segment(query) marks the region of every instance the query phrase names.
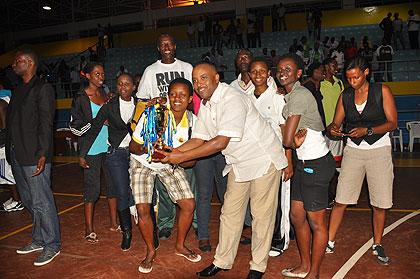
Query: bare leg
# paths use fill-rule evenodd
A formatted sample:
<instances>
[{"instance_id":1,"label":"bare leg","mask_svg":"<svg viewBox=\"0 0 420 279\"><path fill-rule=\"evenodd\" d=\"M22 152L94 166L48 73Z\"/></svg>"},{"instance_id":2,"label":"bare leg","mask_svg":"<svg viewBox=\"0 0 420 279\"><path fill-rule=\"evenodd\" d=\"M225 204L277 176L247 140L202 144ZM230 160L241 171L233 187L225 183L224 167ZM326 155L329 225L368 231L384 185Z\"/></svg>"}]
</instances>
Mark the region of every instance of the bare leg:
<instances>
[{"instance_id":1,"label":"bare leg","mask_svg":"<svg viewBox=\"0 0 420 279\"><path fill-rule=\"evenodd\" d=\"M177 201L180 208L178 223L177 227L178 227L177 237L176 244L176 252L184 254L190 254L191 252L185 245L185 240L192 223L194 209L195 207L195 199L183 199Z\"/></svg>"},{"instance_id":2,"label":"bare leg","mask_svg":"<svg viewBox=\"0 0 420 279\"><path fill-rule=\"evenodd\" d=\"M87 235L94 231L93 226L93 217L94 207L94 203L88 202L87 201L84 205L85 223L85 235Z\"/></svg>"},{"instance_id":3,"label":"bare leg","mask_svg":"<svg viewBox=\"0 0 420 279\"><path fill-rule=\"evenodd\" d=\"M331 213L329 224L328 240L333 241L335 240L336 234L341 224L347 205L339 204L340 203L335 203Z\"/></svg>"},{"instance_id":4,"label":"bare leg","mask_svg":"<svg viewBox=\"0 0 420 279\"><path fill-rule=\"evenodd\" d=\"M117 198L108 198L108 203L109 211L110 215L111 229L115 229L118 227L117 216Z\"/></svg>"},{"instance_id":5,"label":"bare leg","mask_svg":"<svg viewBox=\"0 0 420 279\"><path fill-rule=\"evenodd\" d=\"M303 202L299 201L291 200L291 220L294 226L295 230L296 238L297 242L301 261L299 266L295 267L293 270L294 273L300 273L309 272L311 267L310 256L310 238L311 234L309 224L306 217L306 212L303 206Z\"/></svg>"},{"instance_id":6,"label":"bare leg","mask_svg":"<svg viewBox=\"0 0 420 279\"><path fill-rule=\"evenodd\" d=\"M325 253L326 246L328 241L328 233L326 217L326 210L324 209L314 212L308 212L309 223L313 233L312 245L311 262L311 268L309 272L305 278L319 278L319 271L322 260Z\"/></svg>"},{"instance_id":7,"label":"bare leg","mask_svg":"<svg viewBox=\"0 0 420 279\"><path fill-rule=\"evenodd\" d=\"M138 225L142 235L143 239L145 242L147 250L145 259L140 264L143 268L147 269L151 267L153 263L156 253L153 242L153 223L150 214L150 203L142 203L136 205L138 213L139 219Z\"/></svg>"},{"instance_id":8,"label":"bare leg","mask_svg":"<svg viewBox=\"0 0 420 279\"><path fill-rule=\"evenodd\" d=\"M384 230L385 220L386 214L386 210L375 207L373 207L373 222L374 240L374 244L376 244L380 245L381 243L382 238Z\"/></svg>"}]
</instances>

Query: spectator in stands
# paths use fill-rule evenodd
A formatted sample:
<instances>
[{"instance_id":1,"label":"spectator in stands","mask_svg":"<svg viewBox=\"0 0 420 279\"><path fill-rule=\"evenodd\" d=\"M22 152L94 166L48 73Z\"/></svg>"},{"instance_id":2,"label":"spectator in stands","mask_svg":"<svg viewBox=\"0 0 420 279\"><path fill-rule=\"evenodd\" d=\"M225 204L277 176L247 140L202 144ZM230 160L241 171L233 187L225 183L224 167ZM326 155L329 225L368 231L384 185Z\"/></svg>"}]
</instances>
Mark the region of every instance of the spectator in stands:
<instances>
[{"instance_id":1,"label":"spectator in stands","mask_svg":"<svg viewBox=\"0 0 420 279\"><path fill-rule=\"evenodd\" d=\"M264 21L264 15L260 14L257 9L254 11L256 19L255 22L255 32L254 36L255 40L255 47L261 48L261 33L265 32L264 31L264 24L263 19Z\"/></svg>"},{"instance_id":2,"label":"spectator in stands","mask_svg":"<svg viewBox=\"0 0 420 279\"><path fill-rule=\"evenodd\" d=\"M383 39L388 43L390 43L392 38L393 30L393 23L391 17L392 17L392 13L390 11L385 18L380 22L379 26L383 31L384 32Z\"/></svg>"},{"instance_id":3,"label":"spectator in stands","mask_svg":"<svg viewBox=\"0 0 420 279\"><path fill-rule=\"evenodd\" d=\"M373 58L373 49L371 49L368 42L366 41L365 40L362 44L362 46L358 51L358 55L364 57L368 60L368 61L370 64Z\"/></svg>"},{"instance_id":4,"label":"spectator in stands","mask_svg":"<svg viewBox=\"0 0 420 279\"><path fill-rule=\"evenodd\" d=\"M83 157L79 157L79 165L83 168L84 176L84 204L85 226L85 238L88 243L98 243L98 237L94 230L93 222L94 210L94 205L99 198L101 185L101 170L104 175L105 192L108 200L111 222L110 231L120 231L117 221L117 201L115 188L110 181L110 174L108 169L105 165L106 153L108 150L107 142L108 136L108 127L104 124L94 143L88 151L87 155ZM86 143L85 134L90 128L92 119L96 116L100 109L108 100L107 96L102 87L105 77L103 66L99 62L88 63L84 70L84 81L85 85L72 101L70 129L78 137L79 152L84 149L84 144Z\"/></svg>"},{"instance_id":5,"label":"spectator in stands","mask_svg":"<svg viewBox=\"0 0 420 279\"><path fill-rule=\"evenodd\" d=\"M192 135L192 139L171 153L164 153L167 157L162 161L175 164L201 157L209 156L222 150L226 156L226 160L229 164L225 171L228 171L228 185L220 219L219 242L213 263L203 270L196 274L200 277L210 277L223 270L232 268L240 239L246 206L250 200L253 218L252 255L250 266L249 278L262 278L266 268L273 230L277 199L282 169L288 165L281 142L269 125L259 114L249 98L228 85L220 82L215 68L208 64L200 64L195 66L193 72L194 88L207 103L200 108L198 120ZM252 168L243 167L244 162ZM217 121L212 120L216 115ZM249 152L241 152L247 149Z\"/></svg>"},{"instance_id":6,"label":"spectator in stands","mask_svg":"<svg viewBox=\"0 0 420 279\"><path fill-rule=\"evenodd\" d=\"M271 61L271 65L273 65L272 72L271 71L272 76L275 76L276 72L277 72L277 68L275 66L278 62L279 56L277 56L276 52L277 51L273 49L270 51Z\"/></svg>"},{"instance_id":7,"label":"spectator in stands","mask_svg":"<svg viewBox=\"0 0 420 279\"><path fill-rule=\"evenodd\" d=\"M74 98L75 94L80 88L80 72L78 71L76 71L75 67L71 67L70 75L71 85L72 96L70 97Z\"/></svg>"},{"instance_id":8,"label":"spectator in stands","mask_svg":"<svg viewBox=\"0 0 420 279\"><path fill-rule=\"evenodd\" d=\"M347 142L344 152L337 189L336 201L330 217L328 245L326 251L328 253L334 253L336 234L342 221L347 205L356 204L360 194L365 175L367 176L370 201L373 211L373 239L372 252L377 258L378 262L385 265L389 264L389 258L381 245L383 236L386 216L386 209L392 208L393 177L394 179L391 144L389 133L397 128L397 112L393 95L390 89L387 85L371 83L366 79L369 74L369 66L365 58L357 57L348 63L346 67L346 76L351 86L345 90L339 99L333 122L328 126L328 132L333 136L340 137L347 136ZM346 125L345 129L340 128L345 118Z\"/></svg>"},{"instance_id":9,"label":"spectator in stands","mask_svg":"<svg viewBox=\"0 0 420 279\"><path fill-rule=\"evenodd\" d=\"M198 37L197 38L198 47L204 46L206 45L206 41L205 36L206 38L205 31L205 23L203 17L204 16L200 16L199 21L197 24Z\"/></svg>"},{"instance_id":10,"label":"spectator in stands","mask_svg":"<svg viewBox=\"0 0 420 279\"><path fill-rule=\"evenodd\" d=\"M382 43L378 48L376 51L377 58L379 65L379 71L381 72L382 76L382 81L388 81L388 82L392 81L392 57L394 53L393 49L389 42L385 39L383 39Z\"/></svg>"},{"instance_id":11,"label":"spectator in stands","mask_svg":"<svg viewBox=\"0 0 420 279\"><path fill-rule=\"evenodd\" d=\"M344 53L345 61L351 60L353 58L357 56L357 50L358 52L357 46L357 42L356 44L355 39L356 38L352 37L349 42L346 43L346 47Z\"/></svg>"},{"instance_id":12,"label":"spectator in stands","mask_svg":"<svg viewBox=\"0 0 420 279\"><path fill-rule=\"evenodd\" d=\"M231 49L236 45L236 26L234 20L235 19L231 19L229 24L226 29L226 33L228 34L228 40L227 47Z\"/></svg>"},{"instance_id":13,"label":"spectator in stands","mask_svg":"<svg viewBox=\"0 0 420 279\"><path fill-rule=\"evenodd\" d=\"M309 51L309 62L307 63L311 64L317 62L322 62L324 58L324 52L323 52L321 44L317 41L314 43L314 47L313 49Z\"/></svg>"},{"instance_id":14,"label":"spectator in stands","mask_svg":"<svg viewBox=\"0 0 420 279\"><path fill-rule=\"evenodd\" d=\"M335 169L335 163L326 145L322 132L324 128L314 97L299 81L303 73L304 63L296 54L288 54L281 57L277 67L277 77L288 92L285 97L286 104L282 113L286 121L283 137L283 146L296 149L298 159L294 171L291 188L291 220L294 225L301 263L296 267L288 268L282 271L282 276L300 278L318 278L320 266L328 239L328 233L326 217L326 209L328 205L328 186ZM311 239L311 229L312 231L312 242Z\"/></svg>"},{"instance_id":15,"label":"spectator in stands","mask_svg":"<svg viewBox=\"0 0 420 279\"><path fill-rule=\"evenodd\" d=\"M21 49L15 55L12 67L21 80L13 92L7 112L6 123L6 159L10 163L17 187L24 206L28 209L32 219L32 235L30 243L16 250L17 254L25 254L42 251L32 263L36 266L42 266L49 263L60 254L61 245L60 226L56 207L51 187L51 169L53 153L53 127L55 107L55 95L52 86L42 81L35 75L39 60L35 52L29 49Z\"/></svg>"},{"instance_id":16,"label":"spectator in stands","mask_svg":"<svg viewBox=\"0 0 420 279\"><path fill-rule=\"evenodd\" d=\"M108 23L106 30L107 37L108 41L108 48L112 48L114 47L113 34L113 29L110 23Z\"/></svg>"},{"instance_id":17,"label":"spectator in stands","mask_svg":"<svg viewBox=\"0 0 420 279\"><path fill-rule=\"evenodd\" d=\"M247 31L247 48L255 48L256 46L256 36L255 38L256 30L256 19L254 11L251 8L248 12Z\"/></svg>"},{"instance_id":18,"label":"spectator in stands","mask_svg":"<svg viewBox=\"0 0 420 279\"><path fill-rule=\"evenodd\" d=\"M282 2L279 3L278 12L278 31L281 31L283 27L284 32L285 31L287 31L287 27L285 19L286 11L286 9Z\"/></svg>"},{"instance_id":19,"label":"spectator in stands","mask_svg":"<svg viewBox=\"0 0 420 279\"><path fill-rule=\"evenodd\" d=\"M147 247L146 257L140 264L138 270L142 273L150 273L153 267L153 263L156 256L156 251L153 242L153 227L150 210L153 196L154 181L156 176L160 179L172 201L177 203L180 209L178 221L177 238L175 246L175 254L182 257L191 262L195 263L201 261L201 256L188 248L185 244L185 240L192 223L195 206L194 194L190 185L184 168L191 167L195 164L195 160L188 160L179 164L179 167L175 168L168 164L163 164L160 162L152 162L148 161L148 151L143 144L146 139L143 135L144 131L143 125L137 125L133 133L130 145L131 158L130 165L131 185L134 199L139 215L139 227ZM170 104L170 116L176 127L172 130L168 125L165 132L170 138L173 138L173 147L176 148L182 145L190 137L191 129L194 125L194 118L193 114L187 112L188 104L192 102L193 89L191 83L187 80L183 78L176 78L169 83L168 96ZM144 112L139 122L144 124L148 117L155 117ZM168 144L167 140L164 141Z\"/></svg>"},{"instance_id":20,"label":"spectator in stands","mask_svg":"<svg viewBox=\"0 0 420 279\"><path fill-rule=\"evenodd\" d=\"M312 9L307 9L306 12L306 17L307 29L309 38L312 38L312 34L314 29L314 20L313 13Z\"/></svg>"},{"instance_id":21,"label":"spectator in stands","mask_svg":"<svg viewBox=\"0 0 420 279\"><path fill-rule=\"evenodd\" d=\"M88 48L89 56L89 61L92 62L97 62L98 60L98 55L96 51L92 49L94 48L90 47Z\"/></svg>"},{"instance_id":22,"label":"spectator in stands","mask_svg":"<svg viewBox=\"0 0 420 279\"><path fill-rule=\"evenodd\" d=\"M120 75L128 73L128 70L124 67L126 66L122 65L119 67L119 70L116 75L117 80Z\"/></svg>"},{"instance_id":23,"label":"spectator in stands","mask_svg":"<svg viewBox=\"0 0 420 279\"><path fill-rule=\"evenodd\" d=\"M213 41L213 28L212 17L208 15L206 15L205 18L205 46L211 46Z\"/></svg>"},{"instance_id":24,"label":"spectator in stands","mask_svg":"<svg viewBox=\"0 0 420 279\"><path fill-rule=\"evenodd\" d=\"M393 28L393 37L395 49L398 50L398 45L397 41L398 39L402 47L402 49L405 49L405 45L403 35L404 24L402 19L399 18L399 13L394 13Z\"/></svg>"},{"instance_id":25,"label":"spectator in stands","mask_svg":"<svg viewBox=\"0 0 420 279\"><path fill-rule=\"evenodd\" d=\"M105 164L111 174L110 178L117 195L118 201L118 214L122 235L121 248L124 252L130 249L132 236L132 229L130 209L129 207L134 205L134 201L131 193L129 171L129 158L130 154L128 148L131 138L127 128L127 124L131 120L135 107L135 103L132 94L134 90L134 85L132 76L126 73L123 73L117 77L117 87L119 98L113 98L106 104L102 106L95 118L90 121L91 127L88 132L84 135L85 141L80 150L79 156L85 158L91 147L94 143L102 129L104 121L107 121L109 132L106 142L108 146L108 151L106 154Z\"/></svg>"},{"instance_id":26,"label":"spectator in stands","mask_svg":"<svg viewBox=\"0 0 420 279\"><path fill-rule=\"evenodd\" d=\"M409 41L411 49L418 49L419 47L419 42L418 40L419 32L420 18L413 10L409 10L408 13L409 16L407 20Z\"/></svg>"},{"instance_id":27,"label":"spectator in stands","mask_svg":"<svg viewBox=\"0 0 420 279\"><path fill-rule=\"evenodd\" d=\"M263 48L263 58L266 62L271 72L271 68L274 66L270 63L272 63L271 57L268 54L268 50L267 48Z\"/></svg>"},{"instance_id":28,"label":"spectator in stands","mask_svg":"<svg viewBox=\"0 0 420 279\"><path fill-rule=\"evenodd\" d=\"M313 15L314 33L314 40L320 40L321 36L321 32L322 16L322 12L319 8L315 8L313 11Z\"/></svg>"},{"instance_id":29,"label":"spectator in stands","mask_svg":"<svg viewBox=\"0 0 420 279\"><path fill-rule=\"evenodd\" d=\"M296 53L297 50L299 45L298 42L299 41L295 38L294 37L292 45L289 48L289 52L292 53Z\"/></svg>"},{"instance_id":30,"label":"spectator in stands","mask_svg":"<svg viewBox=\"0 0 420 279\"><path fill-rule=\"evenodd\" d=\"M270 12L271 10L272 26L272 32L276 32L279 31L279 15L278 13L279 11L276 5L272 5Z\"/></svg>"},{"instance_id":31,"label":"spectator in stands","mask_svg":"<svg viewBox=\"0 0 420 279\"><path fill-rule=\"evenodd\" d=\"M86 59L86 58L83 54L80 58L79 67L79 73L85 68L88 62Z\"/></svg>"},{"instance_id":32,"label":"spectator in stands","mask_svg":"<svg viewBox=\"0 0 420 279\"><path fill-rule=\"evenodd\" d=\"M242 25L240 18L236 19L236 39L237 47L240 49L245 47L244 44L243 40L244 28L243 23Z\"/></svg>"},{"instance_id":33,"label":"spectator in stands","mask_svg":"<svg viewBox=\"0 0 420 279\"><path fill-rule=\"evenodd\" d=\"M326 127L325 122L325 115L322 101L323 97L320 91L320 84L325 78L325 68L323 64L318 62L316 62L310 65L309 65L307 73L308 78L301 84L310 91L314 97L316 101L318 110L320 114L324 127Z\"/></svg>"},{"instance_id":34,"label":"spectator in stands","mask_svg":"<svg viewBox=\"0 0 420 279\"><path fill-rule=\"evenodd\" d=\"M196 25L191 22L193 21L189 20L188 22L187 29L187 35L189 43L189 47L191 48L196 47Z\"/></svg>"},{"instance_id":35,"label":"spectator in stands","mask_svg":"<svg viewBox=\"0 0 420 279\"><path fill-rule=\"evenodd\" d=\"M216 20L216 21L212 28L213 32L213 48L219 49L220 48L221 48L222 41L223 27L220 25L219 20Z\"/></svg>"},{"instance_id":36,"label":"spectator in stands","mask_svg":"<svg viewBox=\"0 0 420 279\"><path fill-rule=\"evenodd\" d=\"M100 24L97 24L98 43L98 48L104 48L105 31L104 27Z\"/></svg>"}]
</instances>

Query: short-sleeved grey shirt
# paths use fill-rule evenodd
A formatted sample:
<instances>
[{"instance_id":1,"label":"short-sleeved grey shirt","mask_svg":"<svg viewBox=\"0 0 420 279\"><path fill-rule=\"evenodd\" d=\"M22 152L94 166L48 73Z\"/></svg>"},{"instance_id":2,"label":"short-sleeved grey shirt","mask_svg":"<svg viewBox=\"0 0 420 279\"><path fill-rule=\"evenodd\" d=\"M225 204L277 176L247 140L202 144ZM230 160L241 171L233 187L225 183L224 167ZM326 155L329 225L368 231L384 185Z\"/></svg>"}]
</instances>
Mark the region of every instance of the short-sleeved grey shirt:
<instances>
[{"instance_id":1,"label":"short-sleeved grey shirt","mask_svg":"<svg viewBox=\"0 0 420 279\"><path fill-rule=\"evenodd\" d=\"M294 85L290 93L285 95L285 100L286 104L283 109L283 117L287 120L288 117L294 115L301 115L297 130L304 128L309 128L316 131L324 131L324 126L321 117L318 110L316 101L311 92L307 89L301 85L298 80Z\"/></svg>"}]
</instances>

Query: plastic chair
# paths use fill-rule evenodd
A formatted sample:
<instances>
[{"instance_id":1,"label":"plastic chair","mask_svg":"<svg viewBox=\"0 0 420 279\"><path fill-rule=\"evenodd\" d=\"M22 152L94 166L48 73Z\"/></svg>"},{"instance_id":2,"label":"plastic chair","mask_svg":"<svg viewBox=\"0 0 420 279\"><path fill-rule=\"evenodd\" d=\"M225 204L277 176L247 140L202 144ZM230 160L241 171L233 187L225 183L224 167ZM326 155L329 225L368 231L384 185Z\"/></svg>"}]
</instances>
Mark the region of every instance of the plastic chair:
<instances>
[{"instance_id":1,"label":"plastic chair","mask_svg":"<svg viewBox=\"0 0 420 279\"><path fill-rule=\"evenodd\" d=\"M396 142L398 139L400 147L400 152L403 152L403 141L402 130L398 128L391 132L391 138L393 142L393 150L396 151Z\"/></svg>"},{"instance_id":2,"label":"plastic chair","mask_svg":"<svg viewBox=\"0 0 420 279\"><path fill-rule=\"evenodd\" d=\"M420 121L411 121L406 123L406 127L409 132L409 151L412 152L413 150L414 139L416 138L420 139Z\"/></svg>"}]
</instances>

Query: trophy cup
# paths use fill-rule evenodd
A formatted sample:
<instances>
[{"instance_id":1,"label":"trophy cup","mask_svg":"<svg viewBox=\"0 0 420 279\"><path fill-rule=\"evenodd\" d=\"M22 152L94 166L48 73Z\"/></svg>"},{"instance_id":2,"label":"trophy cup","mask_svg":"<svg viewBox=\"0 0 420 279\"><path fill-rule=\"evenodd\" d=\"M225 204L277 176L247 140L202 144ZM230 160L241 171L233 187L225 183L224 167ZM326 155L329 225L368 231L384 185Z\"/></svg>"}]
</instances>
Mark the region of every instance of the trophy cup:
<instances>
[{"instance_id":1,"label":"trophy cup","mask_svg":"<svg viewBox=\"0 0 420 279\"><path fill-rule=\"evenodd\" d=\"M154 151L158 150L168 152L172 151L166 147L164 136L167 128L168 122L168 117L169 111L166 105L166 97L161 97L156 105L155 122L154 120L157 138L153 146L154 150L152 156L152 161L159 161L166 157L162 154Z\"/></svg>"}]
</instances>

